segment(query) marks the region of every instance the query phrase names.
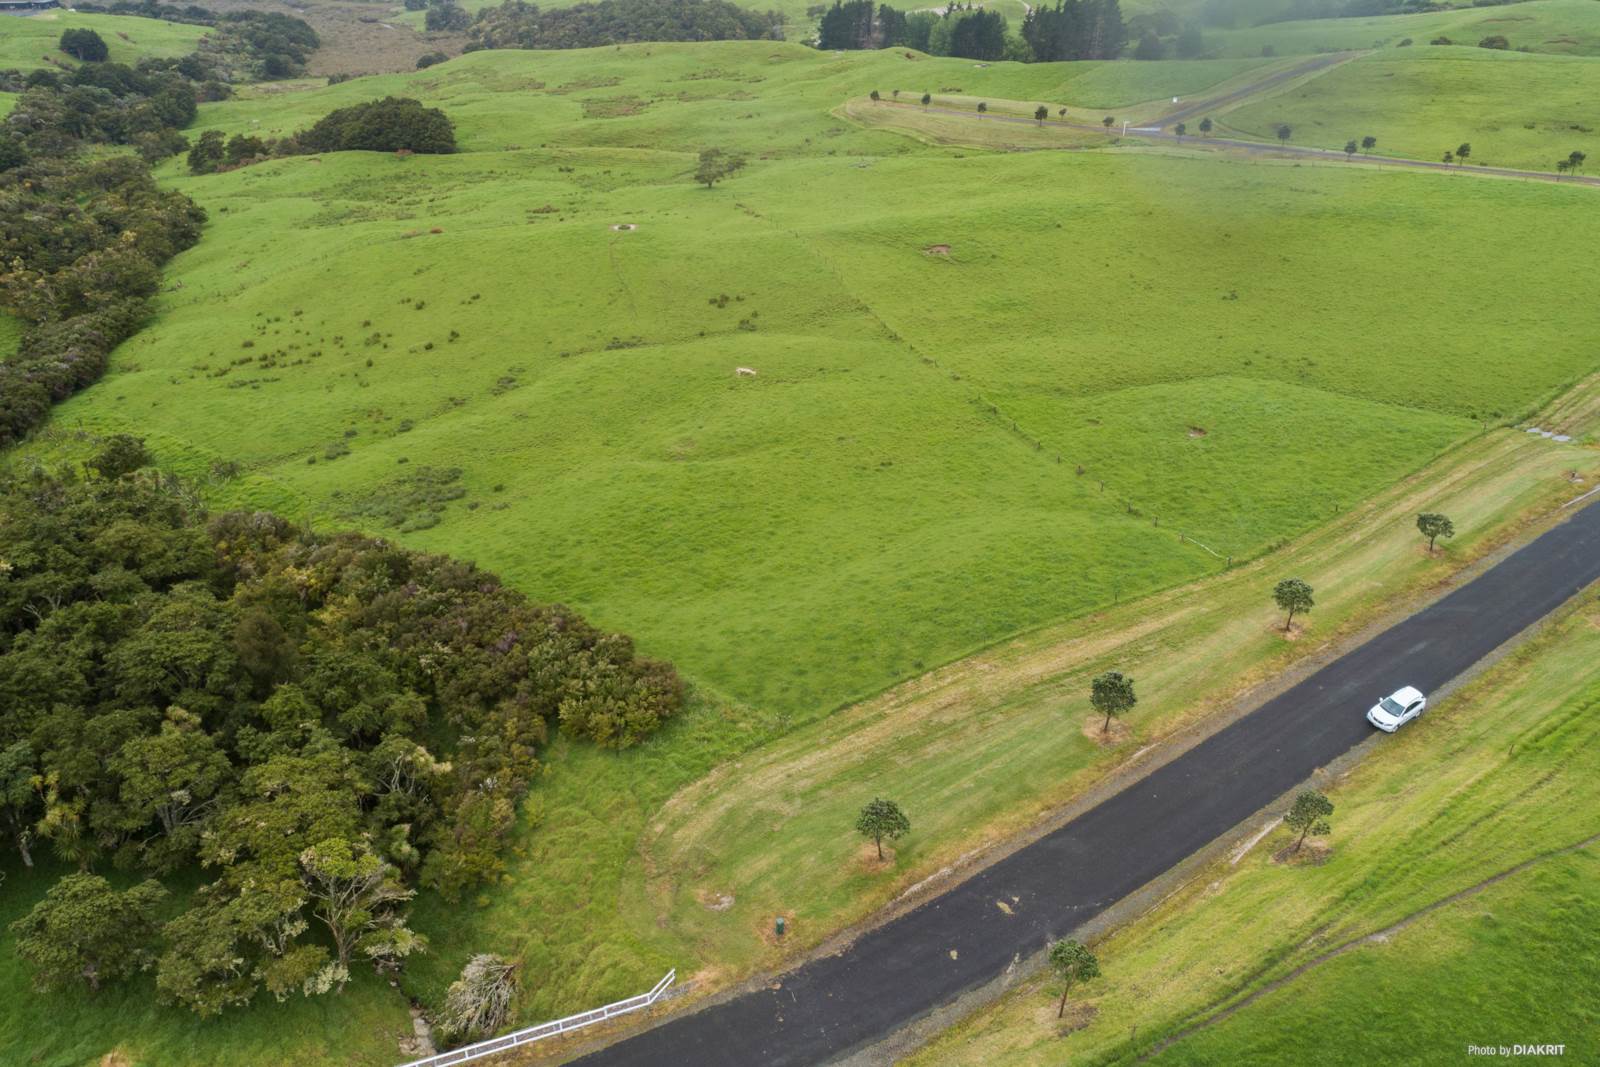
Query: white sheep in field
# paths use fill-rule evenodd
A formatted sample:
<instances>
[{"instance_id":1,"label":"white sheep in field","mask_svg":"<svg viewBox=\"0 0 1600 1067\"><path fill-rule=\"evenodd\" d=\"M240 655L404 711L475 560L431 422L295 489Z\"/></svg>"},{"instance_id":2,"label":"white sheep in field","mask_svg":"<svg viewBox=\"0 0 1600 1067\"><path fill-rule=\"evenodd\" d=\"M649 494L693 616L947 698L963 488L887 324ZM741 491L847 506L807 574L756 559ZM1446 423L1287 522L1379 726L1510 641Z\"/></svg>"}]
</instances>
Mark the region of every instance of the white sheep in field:
<instances>
[{"instance_id":1,"label":"white sheep in field","mask_svg":"<svg viewBox=\"0 0 1600 1067\"><path fill-rule=\"evenodd\" d=\"M757 370L747 367L736 367L736 376L741 377L755 377L757 374Z\"/></svg>"}]
</instances>

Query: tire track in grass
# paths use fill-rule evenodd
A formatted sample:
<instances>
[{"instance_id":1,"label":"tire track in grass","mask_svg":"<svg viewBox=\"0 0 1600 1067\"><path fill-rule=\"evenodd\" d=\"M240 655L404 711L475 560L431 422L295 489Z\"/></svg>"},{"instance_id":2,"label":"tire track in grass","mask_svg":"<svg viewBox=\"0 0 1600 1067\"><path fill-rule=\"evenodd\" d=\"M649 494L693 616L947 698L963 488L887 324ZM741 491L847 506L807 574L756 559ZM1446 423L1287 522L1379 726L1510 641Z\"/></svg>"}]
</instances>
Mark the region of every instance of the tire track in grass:
<instances>
[{"instance_id":1,"label":"tire track in grass","mask_svg":"<svg viewBox=\"0 0 1600 1067\"><path fill-rule=\"evenodd\" d=\"M1573 853L1600 842L1600 832L1573 843L1541 853L1417 909L1388 926L1350 940L1299 965L1286 975L1267 984L1233 1004L1163 1040L1137 1058L1136 1062L1145 1062L1191 1035L1225 1020L1265 996L1293 982L1309 971L1360 947L1385 943L1396 934L1431 914L1459 901L1472 897L1537 865L1557 857Z\"/></svg>"}]
</instances>

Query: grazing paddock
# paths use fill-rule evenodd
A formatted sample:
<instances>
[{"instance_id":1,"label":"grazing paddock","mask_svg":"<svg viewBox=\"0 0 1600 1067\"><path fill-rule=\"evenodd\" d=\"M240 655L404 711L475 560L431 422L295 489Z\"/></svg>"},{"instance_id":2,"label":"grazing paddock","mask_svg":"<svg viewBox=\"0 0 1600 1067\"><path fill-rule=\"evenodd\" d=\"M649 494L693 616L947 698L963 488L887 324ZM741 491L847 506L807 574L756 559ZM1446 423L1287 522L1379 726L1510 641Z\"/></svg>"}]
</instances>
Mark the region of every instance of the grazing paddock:
<instances>
[{"instance_id":1,"label":"grazing paddock","mask_svg":"<svg viewBox=\"0 0 1600 1067\"><path fill-rule=\"evenodd\" d=\"M0 69L31 69L54 66L70 68L78 63L58 50L58 42L64 30L81 28L95 30L108 46L110 61L132 65L142 58L176 58L195 51L197 43L208 31L208 27L175 23L141 17L88 14L59 9L29 16L0 16ZM0 115L10 108L0 103Z\"/></svg>"},{"instance_id":2,"label":"grazing paddock","mask_svg":"<svg viewBox=\"0 0 1600 1067\"><path fill-rule=\"evenodd\" d=\"M158 173L210 212L203 242L170 263L154 322L117 352L106 378L65 403L20 459L81 456L94 433L137 432L163 467L194 478L214 507L269 508L325 526L352 526L478 562L540 600L563 600L676 664L694 686L690 708L656 738L619 756L554 741L503 879L455 907L424 894L413 913L433 948L407 963L404 992L435 1004L470 953L504 951L527 968L518 1021L557 1017L646 988L668 965L712 983L776 963L1106 772L1121 752L1082 736L1080 694L1061 686L1108 655L1149 664L1130 737L1154 738L1212 711L1236 680L1293 658L1271 631L1268 579L1291 562L1328 577L1308 633L1357 625L1399 589L1421 589L1593 468L1589 427L1563 446L1508 429L1597 367L1587 334L1572 328L1572 286L1600 229L1590 190L1278 162L1240 163L1178 148L991 152L875 125L870 91L1136 112L1249 75L1258 62L979 66L894 52L825 55L789 43L741 42L546 53L478 52L426 70L208 103L193 130L284 136L345 105L396 93L447 109L464 151L447 156L331 152L194 178L174 159ZM410 1019L388 988L364 974L340 1000L257 1005L248 1016L201 1029L139 994L72 1003L51 1027L13 960L0 956L9 1002L0 1056L68 1066L123 1048L130 1060L195 1067L248 1047L237 1063L390 1063ZM877 875L856 864L846 816L857 793L883 787L903 801L915 828ZM1435 562L1373 509L1381 499L1408 513L1444 495L1465 535ZM946 669L978 690L967 705L911 704L931 671L981 650L991 658ZM743 153L747 167L709 191L692 180L700 149ZM784 950L762 939L778 910L795 919ZM35 896L8 865L8 909Z\"/></svg>"}]
</instances>

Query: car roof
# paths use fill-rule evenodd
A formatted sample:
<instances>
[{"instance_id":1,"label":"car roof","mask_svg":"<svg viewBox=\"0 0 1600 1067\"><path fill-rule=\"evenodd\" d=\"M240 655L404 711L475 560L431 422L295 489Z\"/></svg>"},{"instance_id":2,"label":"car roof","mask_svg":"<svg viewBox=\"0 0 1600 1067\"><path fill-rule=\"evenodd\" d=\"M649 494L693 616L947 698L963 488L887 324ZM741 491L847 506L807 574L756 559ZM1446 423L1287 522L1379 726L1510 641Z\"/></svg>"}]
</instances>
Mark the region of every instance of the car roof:
<instances>
[{"instance_id":1,"label":"car roof","mask_svg":"<svg viewBox=\"0 0 1600 1067\"><path fill-rule=\"evenodd\" d=\"M1423 693L1414 687L1410 686L1405 686L1393 693L1391 698L1398 703L1407 704L1423 697Z\"/></svg>"}]
</instances>

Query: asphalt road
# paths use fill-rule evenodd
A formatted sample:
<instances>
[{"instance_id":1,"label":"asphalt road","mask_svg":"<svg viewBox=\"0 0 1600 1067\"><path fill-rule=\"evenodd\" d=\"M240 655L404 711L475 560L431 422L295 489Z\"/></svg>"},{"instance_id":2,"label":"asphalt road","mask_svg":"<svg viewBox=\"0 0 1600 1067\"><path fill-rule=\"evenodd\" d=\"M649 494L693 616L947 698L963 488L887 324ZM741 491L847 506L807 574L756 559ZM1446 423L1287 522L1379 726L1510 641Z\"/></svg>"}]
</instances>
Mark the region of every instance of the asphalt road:
<instances>
[{"instance_id":1,"label":"asphalt road","mask_svg":"<svg viewBox=\"0 0 1600 1067\"><path fill-rule=\"evenodd\" d=\"M822 1064L865 1046L999 974L1015 957L1030 955L1197 851L1374 733L1363 717L1376 698L1408 683L1432 693L1600 577L1600 502L1583 509L1466 585L1350 652L1108 800L907 914L864 934L843 954L810 961L766 988L664 1023L577 1061L587 1067L780 1067ZM1427 716L1404 729L1426 730Z\"/></svg>"},{"instance_id":2,"label":"asphalt road","mask_svg":"<svg viewBox=\"0 0 1600 1067\"><path fill-rule=\"evenodd\" d=\"M1353 51L1322 55L1281 70L1230 92L1214 97L1200 99L1183 104L1149 125L1167 126L1193 117L1214 114L1222 108L1304 75L1325 70L1363 54Z\"/></svg>"}]
</instances>

